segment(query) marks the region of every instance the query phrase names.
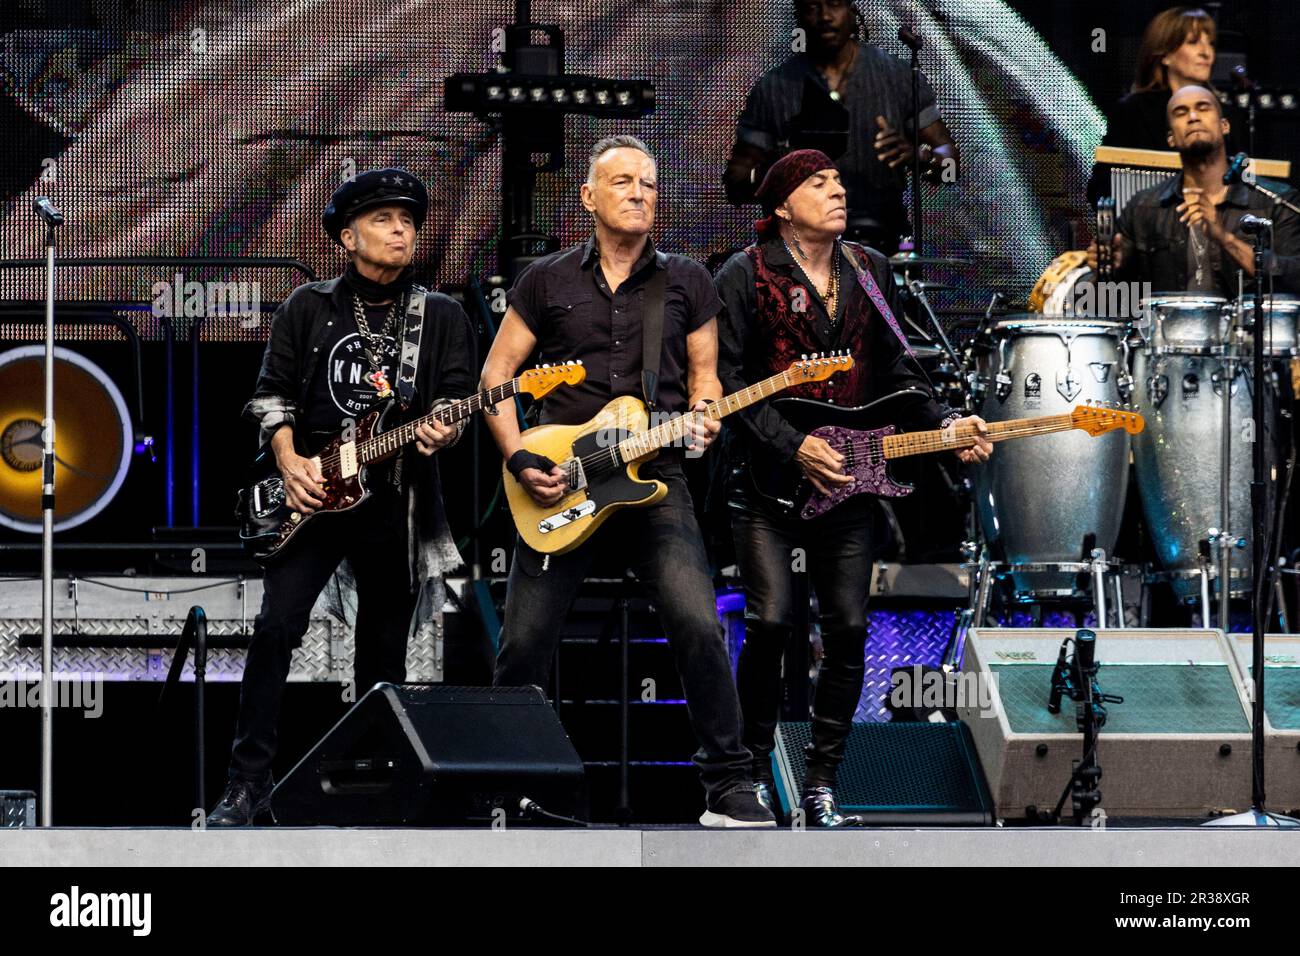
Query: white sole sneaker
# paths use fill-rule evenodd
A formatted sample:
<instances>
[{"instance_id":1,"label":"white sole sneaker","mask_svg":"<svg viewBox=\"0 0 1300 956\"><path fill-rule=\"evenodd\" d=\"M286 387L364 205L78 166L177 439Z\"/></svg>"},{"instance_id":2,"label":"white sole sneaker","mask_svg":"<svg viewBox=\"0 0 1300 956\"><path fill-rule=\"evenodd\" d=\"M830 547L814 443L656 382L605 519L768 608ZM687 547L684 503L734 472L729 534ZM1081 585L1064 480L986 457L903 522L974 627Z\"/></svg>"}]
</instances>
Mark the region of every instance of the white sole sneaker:
<instances>
[{"instance_id":1,"label":"white sole sneaker","mask_svg":"<svg viewBox=\"0 0 1300 956\"><path fill-rule=\"evenodd\" d=\"M700 825L709 828L743 829L764 828L776 828L777 824L774 819L763 821L745 821L737 820L726 815L707 810L699 818Z\"/></svg>"}]
</instances>

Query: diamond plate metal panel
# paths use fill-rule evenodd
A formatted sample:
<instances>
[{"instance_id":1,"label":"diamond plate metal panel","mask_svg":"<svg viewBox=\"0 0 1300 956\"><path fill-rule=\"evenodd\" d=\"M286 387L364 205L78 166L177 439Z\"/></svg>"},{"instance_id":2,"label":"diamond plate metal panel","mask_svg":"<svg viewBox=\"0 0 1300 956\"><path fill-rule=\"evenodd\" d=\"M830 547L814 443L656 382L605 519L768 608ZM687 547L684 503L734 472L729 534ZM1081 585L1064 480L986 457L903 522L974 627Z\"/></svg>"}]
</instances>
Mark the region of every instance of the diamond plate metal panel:
<instances>
[{"instance_id":1,"label":"diamond plate metal panel","mask_svg":"<svg viewBox=\"0 0 1300 956\"><path fill-rule=\"evenodd\" d=\"M173 639L181 633L191 603L199 603L208 610L208 634L213 637L249 634L261 599L261 582L212 578L159 579L122 577L55 581L55 634L88 637L140 637L140 644L127 648L55 648L54 663L58 673L96 675L115 681L164 681L175 649L159 647L149 639L164 635ZM351 620L355 620L355 608L345 608L346 621L326 611L322 600L314 610L301 646L293 652L289 680L296 682L346 682L352 679L355 641ZM19 646L21 636L41 633L39 580L5 579L0 598L0 675L40 675L40 648ZM407 661L408 680L438 682L442 677L443 618L440 612L433 623L433 638L409 642ZM207 674L208 681L238 681L243 678L244 648L214 648L209 651ZM193 681L193 666L190 660L183 670L183 680Z\"/></svg>"},{"instance_id":2,"label":"diamond plate metal panel","mask_svg":"<svg viewBox=\"0 0 1300 956\"><path fill-rule=\"evenodd\" d=\"M890 673L894 668L916 665L939 666L951 636L956 614L951 611L915 611L869 610L869 628L865 659L866 670L862 694L854 717L856 721L879 722L890 720L885 706L890 687Z\"/></svg>"},{"instance_id":3,"label":"diamond plate metal panel","mask_svg":"<svg viewBox=\"0 0 1300 956\"><path fill-rule=\"evenodd\" d=\"M155 634L180 635L185 621L165 618L163 628L151 628L148 620L90 619L73 620L55 620L55 634L110 637L141 636L140 646L128 648L54 648L55 672L102 676L107 681L165 681L175 649L151 647L148 638ZM301 646L293 652L289 680L295 682L346 682L352 678L355 643L353 628L331 617L313 617ZM21 635L40 634L40 619L0 619L0 675L40 675L40 647L19 647ZM412 642L406 657L409 681L440 681L442 630L439 620L435 645ZM245 655L244 648L215 648L208 651L207 681L241 681ZM209 636L237 636L245 630L242 621L208 620ZM183 670L183 681L194 681L192 655Z\"/></svg>"}]
</instances>

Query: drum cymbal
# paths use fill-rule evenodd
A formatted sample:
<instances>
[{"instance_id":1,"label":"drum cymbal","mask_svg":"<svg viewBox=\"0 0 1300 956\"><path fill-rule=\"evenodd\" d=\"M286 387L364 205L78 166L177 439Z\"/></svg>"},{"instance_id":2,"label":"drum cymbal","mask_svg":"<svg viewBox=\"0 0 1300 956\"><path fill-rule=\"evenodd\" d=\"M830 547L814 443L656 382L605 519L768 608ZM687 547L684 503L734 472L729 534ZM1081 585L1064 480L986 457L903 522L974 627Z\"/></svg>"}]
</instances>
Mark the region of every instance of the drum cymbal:
<instances>
[{"instance_id":1,"label":"drum cymbal","mask_svg":"<svg viewBox=\"0 0 1300 956\"><path fill-rule=\"evenodd\" d=\"M920 256L910 253L899 253L889 258L891 266L895 269L901 269L926 266L934 267L967 268L973 267L974 262L966 259L944 257Z\"/></svg>"}]
</instances>

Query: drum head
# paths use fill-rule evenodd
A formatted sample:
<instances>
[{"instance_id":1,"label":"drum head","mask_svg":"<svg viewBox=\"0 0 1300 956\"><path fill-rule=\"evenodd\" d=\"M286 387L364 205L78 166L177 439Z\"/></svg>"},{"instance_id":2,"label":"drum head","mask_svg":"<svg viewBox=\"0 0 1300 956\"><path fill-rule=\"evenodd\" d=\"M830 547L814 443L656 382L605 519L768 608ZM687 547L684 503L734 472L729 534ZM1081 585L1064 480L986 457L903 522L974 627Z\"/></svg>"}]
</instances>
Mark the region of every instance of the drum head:
<instances>
[{"instance_id":1,"label":"drum head","mask_svg":"<svg viewBox=\"0 0 1300 956\"><path fill-rule=\"evenodd\" d=\"M121 487L130 464L134 433L123 395L102 368L79 354L57 346L55 350L55 485L56 491L55 532L70 529L90 520L109 503ZM0 524L15 530L39 534L42 530L41 488L42 426L44 415L44 345L30 345L0 354Z\"/></svg>"}]
</instances>

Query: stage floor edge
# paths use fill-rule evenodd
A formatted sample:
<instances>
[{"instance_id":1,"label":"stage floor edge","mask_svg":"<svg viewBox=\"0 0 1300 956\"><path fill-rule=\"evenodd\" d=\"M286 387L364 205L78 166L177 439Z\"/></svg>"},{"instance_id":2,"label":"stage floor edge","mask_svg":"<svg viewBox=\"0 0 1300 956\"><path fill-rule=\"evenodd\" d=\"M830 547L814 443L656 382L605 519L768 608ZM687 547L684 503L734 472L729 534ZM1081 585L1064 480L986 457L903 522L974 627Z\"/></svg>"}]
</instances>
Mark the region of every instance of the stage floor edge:
<instances>
[{"instance_id":1,"label":"stage floor edge","mask_svg":"<svg viewBox=\"0 0 1300 956\"><path fill-rule=\"evenodd\" d=\"M1300 862L1300 832L1182 826L1174 827L927 829L865 829L850 831L751 830L715 831L700 828L482 829L395 829L255 828L235 830L53 828L49 829L0 829L0 866L386 866L391 865L440 866L662 866L666 865L811 866L857 865L891 867L930 866L1293 866Z\"/></svg>"}]
</instances>

